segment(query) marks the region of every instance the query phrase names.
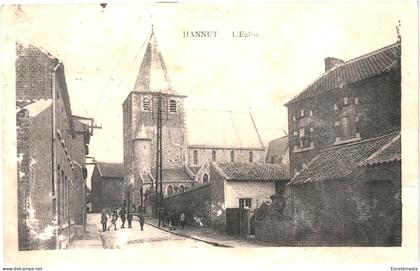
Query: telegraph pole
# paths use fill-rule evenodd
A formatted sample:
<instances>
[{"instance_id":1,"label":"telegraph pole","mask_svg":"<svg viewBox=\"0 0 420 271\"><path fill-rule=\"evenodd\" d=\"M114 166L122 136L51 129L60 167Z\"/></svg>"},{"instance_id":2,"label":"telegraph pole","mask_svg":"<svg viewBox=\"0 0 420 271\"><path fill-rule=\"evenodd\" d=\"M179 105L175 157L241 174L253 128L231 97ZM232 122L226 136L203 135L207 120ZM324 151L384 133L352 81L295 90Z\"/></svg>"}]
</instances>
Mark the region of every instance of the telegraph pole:
<instances>
[{"instance_id":1,"label":"telegraph pole","mask_svg":"<svg viewBox=\"0 0 420 271\"><path fill-rule=\"evenodd\" d=\"M153 111L152 117L156 124L156 157L155 192L156 197L155 200L155 214L158 218L160 208L163 206L163 195L162 174L163 164L162 141L162 128L168 117L167 107L166 103L166 99L161 92L158 92L154 99L152 107Z\"/></svg>"}]
</instances>

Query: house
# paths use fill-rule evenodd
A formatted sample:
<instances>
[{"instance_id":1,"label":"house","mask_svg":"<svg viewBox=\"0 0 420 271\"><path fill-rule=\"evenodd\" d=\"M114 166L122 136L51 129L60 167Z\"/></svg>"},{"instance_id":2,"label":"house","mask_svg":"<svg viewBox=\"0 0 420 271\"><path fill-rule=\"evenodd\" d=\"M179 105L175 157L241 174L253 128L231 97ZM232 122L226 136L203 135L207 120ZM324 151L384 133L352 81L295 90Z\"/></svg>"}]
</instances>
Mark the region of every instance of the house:
<instances>
[{"instance_id":1,"label":"house","mask_svg":"<svg viewBox=\"0 0 420 271\"><path fill-rule=\"evenodd\" d=\"M88 125L72 114L65 77L64 66L61 61L44 50L32 45L16 43L16 110L17 147L18 211L18 228L19 250L63 249L68 247L75 236L79 237L84 234L86 211L84 198L87 173L85 157L87 153L92 131Z\"/></svg>"},{"instance_id":2,"label":"house","mask_svg":"<svg viewBox=\"0 0 420 271\"><path fill-rule=\"evenodd\" d=\"M92 212L100 212L104 209L110 209L114 207L122 205L124 200L123 195L123 163L115 163L99 162L95 164L91 179L91 192Z\"/></svg>"},{"instance_id":3,"label":"house","mask_svg":"<svg viewBox=\"0 0 420 271\"><path fill-rule=\"evenodd\" d=\"M197 223L202 226L211 226L221 231L236 235L241 234L246 235L253 232L252 220L256 209L263 204L272 201L270 197L284 189L285 185L289 179L288 169L284 166L276 164L254 163L242 163L238 162L230 163L220 163L210 162L210 178L208 182L194 187L188 191L165 198L165 206L168 206L169 210L183 210L186 214L188 223Z\"/></svg>"},{"instance_id":4,"label":"house","mask_svg":"<svg viewBox=\"0 0 420 271\"><path fill-rule=\"evenodd\" d=\"M278 195L262 221L256 224L256 237L261 240L276 242L283 245L340 246L401 246L401 137L400 130L401 84L400 65L401 43L398 42L348 61L344 61L333 58L325 58L326 72L287 104L289 115L289 144L290 165L292 177L283 194Z\"/></svg>"}]
</instances>

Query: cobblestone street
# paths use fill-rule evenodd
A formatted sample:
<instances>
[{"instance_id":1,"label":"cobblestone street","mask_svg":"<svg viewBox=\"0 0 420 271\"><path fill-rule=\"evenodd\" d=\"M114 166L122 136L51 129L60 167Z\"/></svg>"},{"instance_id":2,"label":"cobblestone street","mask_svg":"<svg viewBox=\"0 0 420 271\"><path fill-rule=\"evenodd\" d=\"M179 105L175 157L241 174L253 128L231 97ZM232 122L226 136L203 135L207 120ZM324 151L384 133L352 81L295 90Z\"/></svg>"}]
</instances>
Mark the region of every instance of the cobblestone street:
<instances>
[{"instance_id":1,"label":"cobblestone street","mask_svg":"<svg viewBox=\"0 0 420 271\"><path fill-rule=\"evenodd\" d=\"M211 247L213 245L200 241L180 236L157 228L147 224L144 225L144 230L140 231L140 226L138 220L133 221L131 230L127 228L121 229L121 220L117 220L117 230L112 230L102 233L100 221L100 214L88 214L86 232L85 236L80 240L74 240L69 249L94 249L103 248L101 237L105 244L110 244L115 245L115 248L133 248L137 247L148 248L159 248L172 247L176 244L176 247L192 248L207 247Z\"/></svg>"}]
</instances>

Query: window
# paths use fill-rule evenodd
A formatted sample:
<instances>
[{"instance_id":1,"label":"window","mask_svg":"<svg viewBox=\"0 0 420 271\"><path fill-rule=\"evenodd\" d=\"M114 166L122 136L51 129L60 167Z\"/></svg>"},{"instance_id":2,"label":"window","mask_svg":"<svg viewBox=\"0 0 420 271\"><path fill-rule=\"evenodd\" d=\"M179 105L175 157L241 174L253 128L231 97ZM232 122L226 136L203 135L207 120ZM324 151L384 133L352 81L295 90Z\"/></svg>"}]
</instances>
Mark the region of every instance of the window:
<instances>
[{"instance_id":1,"label":"window","mask_svg":"<svg viewBox=\"0 0 420 271\"><path fill-rule=\"evenodd\" d=\"M335 122L334 125L336 128L336 137L342 139L354 137L356 136L356 110L354 105L346 105L341 109L341 113L338 121Z\"/></svg>"},{"instance_id":2,"label":"window","mask_svg":"<svg viewBox=\"0 0 420 271\"><path fill-rule=\"evenodd\" d=\"M251 150L249 153L249 162L252 163L253 161L253 153Z\"/></svg>"},{"instance_id":3,"label":"window","mask_svg":"<svg viewBox=\"0 0 420 271\"><path fill-rule=\"evenodd\" d=\"M230 154L230 161L233 162L235 161L235 156L234 151L231 151Z\"/></svg>"},{"instance_id":4,"label":"window","mask_svg":"<svg viewBox=\"0 0 420 271\"><path fill-rule=\"evenodd\" d=\"M174 190L173 192L173 188L172 185L168 185L166 191L167 189L167 194L168 196L173 194Z\"/></svg>"},{"instance_id":5,"label":"window","mask_svg":"<svg viewBox=\"0 0 420 271\"><path fill-rule=\"evenodd\" d=\"M214 149L212 152L212 161L215 162L216 160L216 152Z\"/></svg>"},{"instance_id":6,"label":"window","mask_svg":"<svg viewBox=\"0 0 420 271\"><path fill-rule=\"evenodd\" d=\"M177 112L177 105L175 100L171 99L169 102L170 112L175 113Z\"/></svg>"},{"instance_id":7,"label":"window","mask_svg":"<svg viewBox=\"0 0 420 271\"><path fill-rule=\"evenodd\" d=\"M301 117L305 116L304 115L304 111L305 110L301 109L300 114Z\"/></svg>"},{"instance_id":8,"label":"window","mask_svg":"<svg viewBox=\"0 0 420 271\"><path fill-rule=\"evenodd\" d=\"M359 104L359 102L358 97L355 97L354 104L357 104L355 105Z\"/></svg>"},{"instance_id":9,"label":"window","mask_svg":"<svg viewBox=\"0 0 420 271\"><path fill-rule=\"evenodd\" d=\"M293 134L293 136L298 136L298 131L294 131Z\"/></svg>"},{"instance_id":10,"label":"window","mask_svg":"<svg viewBox=\"0 0 420 271\"><path fill-rule=\"evenodd\" d=\"M185 186L181 185L179 187L179 192L182 193L185 191L184 187Z\"/></svg>"},{"instance_id":11,"label":"window","mask_svg":"<svg viewBox=\"0 0 420 271\"><path fill-rule=\"evenodd\" d=\"M209 181L209 177L207 173L206 172L203 176L203 183L208 183Z\"/></svg>"},{"instance_id":12,"label":"window","mask_svg":"<svg viewBox=\"0 0 420 271\"><path fill-rule=\"evenodd\" d=\"M307 127L304 127L299 129L299 140L300 148L306 148L311 147L311 129Z\"/></svg>"},{"instance_id":13,"label":"window","mask_svg":"<svg viewBox=\"0 0 420 271\"><path fill-rule=\"evenodd\" d=\"M239 201L239 208L249 208L253 207L251 205L252 199L250 198L240 198Z\"/></svg>"},{"instance_id":14,"label":"window","mask_svg":"<svg viewBox=\"0 0 420 271\"><path fill-rule=\"evenodd\" d=\"M293 114L292 119L295 123L296 119L296 116L294 115Z\"/></svg>"},{"instance_id":15,"label":"window","mask_svg":"<svg viewBox=\"0 0 420 271\"><path fill-rule=\"evenodd\" d=\"M193 164L196 165L198 164L198 152L199 151L195 150L193 152Z\"/></svg>"},{"instance_id":16,"label":"window","mask_svg":"<svg viewBox=\"0 0 420 271\"><path fill-rule=\"evenodd\" d=\"M146 97L144 98L143 99L143 110L145 111L149 111L151 110L150 103L150 99Z\"/></svg>"},{"instance_id":17,"label":"window","mask_svg":"<svg viewBox=\"0 0 420 271\"><path fill-rule=\"evenodd\" d=\"M334 104L334 110L338 110L337 104Z\"/></svg>"},{"instance_id":18,"label":"window","mask_svg":"<svg viewBox=\"0 0 420 271\"><path fill-rule=\"evenodd\" d=\"M271 164L274 164L274 155L271 155Z\"/></svg>"},{"instance_id":19,"label":"window","mask_svg":"<svg viewBox=\"0 0 420 271\"><path fill-rule=\"evenodd\" d=\"M310 110L309 115L311 118L313 116L313 112L314 111Z\"/></svg>"},{"instance_id":20,"label":"window","mask_svg":"<svg viewBox=\"0 0 420 271\"><path fill-rule=\"evenodd\" d=\"M345 106L346 105L348 104L348 98L346 97L345 96L343 100L345 101L343 101Z\"/></svg>"}]
</instances>

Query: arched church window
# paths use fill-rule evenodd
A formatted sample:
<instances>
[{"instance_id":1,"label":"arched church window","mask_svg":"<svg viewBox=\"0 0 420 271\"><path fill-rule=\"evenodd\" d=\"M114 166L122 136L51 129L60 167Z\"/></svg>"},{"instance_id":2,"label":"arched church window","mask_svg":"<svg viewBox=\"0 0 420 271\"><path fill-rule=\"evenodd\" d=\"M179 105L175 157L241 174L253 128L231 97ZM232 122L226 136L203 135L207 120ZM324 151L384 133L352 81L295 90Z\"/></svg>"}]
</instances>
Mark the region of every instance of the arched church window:
<instances>
[{"instance_id":1,"label":"arched church window","mask_svg":"<svg viewBox=\"0 0 420 271\"><path fill-rule=\"evenodd\" d=\"M179 188L179 192L182 193L186 190L185 189L183 185L180 185Z\"/></svg>"},{"instance_id":2,"label":"arched church window","mask_svg":"<svg viewBox=\"0 0 420 271\"><path fill-rule=\"evenodd\" d=\"M199 151L195 150L193 152L193 164L196 165L198 164L198 152Z\"/></svg>"},{"instance_id":3,"label":"arched church window","mask_svg":"<svg viewBox=\"0 0 420 271\"><path fill-rule=\"evenodd\" d=\"M173 194L173 189L172 185L168 185L167 188L167 194L168 196Z\"/></svg>"},{"instance_id":4,"label":"arched church window","mask_svg":"<svg viewBox=\"0 0 420 271\"><path fill-rule=\"evenodd\" d=\"M169 102L169 104L170 112L175 113L177 112L177 105L175 100L171 99Z\"/></svg>"},{"instance_id":5,"label":"arched church window","mask_svg":"<svg viewBox=\"0 0 420 271\"><path fill-rule=\"evenodd\" d=\"M249 153L249 162L252 163L253 161L253 153L251 150Z\"/></svg>"},{"instance_id":6,"label":"arched church window","mask_svg":"<svg viewBox=\"0 0 420 271\"><path fill-rule=\"evenodd\" d=\"M214 149L212 152L212 161L215 162L216 162L216 152Z\"/></svg>"},{"instance_id":7,"label":"arched church window","mask_svg":"<svg viewBox=\"0 0 420 271\"><path fill-rule=\"evenodd\" d=\"M143 110L146 111L150 111L150 99L146 97L144 97L143 100Z\"/></svg>"},{"instance_id":8,"label":"arched church window","mask_svg":"<svg viewBox=\"0 0 420 271\"><path fill-rule=\"evenodd\" d=\"M208 183L209 182L209 178L208 174L204 174L203 177L203 183Z\"/></svg>"},{"instance_id":9,"label":"arched church window","mask_svg":"<svg viewBox=\"0 0 420 271\"><path fill-rule=\"evenodd\" d=\"M235 156L234 151L231 151L230 154L230 161L233 162L235 161Z\"/></svg>"}]
</instances>

